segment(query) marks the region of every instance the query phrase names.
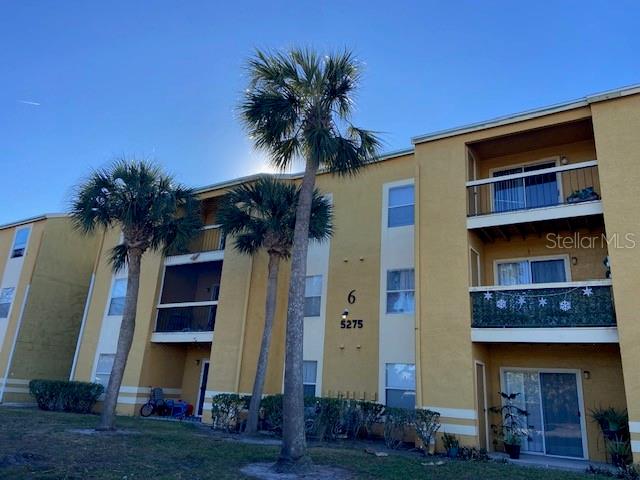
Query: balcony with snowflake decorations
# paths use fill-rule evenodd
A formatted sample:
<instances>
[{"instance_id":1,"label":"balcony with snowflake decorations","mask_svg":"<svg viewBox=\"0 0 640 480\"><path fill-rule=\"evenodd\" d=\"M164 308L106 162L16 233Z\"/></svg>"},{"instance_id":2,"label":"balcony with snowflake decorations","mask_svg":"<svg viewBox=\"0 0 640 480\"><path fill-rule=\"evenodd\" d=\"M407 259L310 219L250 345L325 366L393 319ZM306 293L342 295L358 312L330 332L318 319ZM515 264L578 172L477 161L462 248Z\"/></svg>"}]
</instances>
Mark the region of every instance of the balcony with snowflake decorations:
<instances>
[{"instance_id":1,"label":"balcony with snowflake decorations","mask_svg":"<svg viewBox=\"0 0 640 480\"><path fill-rule=\"evenodd\" d=\"M618 338L611 283L610 279L573 282L544 283L520 285L482 286L470 288L472 319L472 340L478 342L574 343L618 343Z\"/></svg>"}]
</instances>

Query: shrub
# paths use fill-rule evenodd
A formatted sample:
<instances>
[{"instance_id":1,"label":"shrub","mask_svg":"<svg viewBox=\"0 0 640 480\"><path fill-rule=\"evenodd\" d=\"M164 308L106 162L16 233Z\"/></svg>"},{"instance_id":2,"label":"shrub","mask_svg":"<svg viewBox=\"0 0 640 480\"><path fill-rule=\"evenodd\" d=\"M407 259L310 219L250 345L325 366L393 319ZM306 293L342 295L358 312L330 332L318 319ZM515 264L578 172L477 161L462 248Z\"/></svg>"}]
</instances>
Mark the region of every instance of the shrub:
<instances>
[{"instance_id":1,"label":"shrub","mask_svg":"<svg viewBox=\"0 0 640 480\"><path fill-rule=\"evenodd\" d=\"M235 431L239 431L241 427L240 413L243 409L247 409L250 401L250 396L242 396L235 394L219 394L212 398L212 428L223 430L228 432Z\"/></svg>"},{"instance_id":2,"label":"shrub","mask_svg":"<svg viewBox=\"0 0 640 480\"><path fill-rule=\"evenodd\" d=\"M283 395L278 394L276 395L270 395L263 397L260 404L263 418L263 427L264 429L280 435L282 431L283 413L282 415L283 407Z\"/></svg>"},{"instance_id":3,"label":"shrub","mask_svg":"<svg viewBox=\"0 0 640 480\"><path fill-rule=\"evenodd\" d=\"M60 411L79 413L90 413L99 397L103 393L104 389L102 385L95 383L71 381L35 379L30 381L29 386L30 394L35 398L39 408L43 410Z\"/></svg>"},{"instance_id":4,"label":"shrub","mask_svg":"<svg viewBox=\"0 0 640 480\"><path fill-rule=\"evenodd\" d=\"M434 434L440 429L439 417L440 419L440 413L426 409L417 409L415 412L415 417L414 424L417 436L419 437L423 444L425 454L429 452L429 447Z\"/></svg>"},{"instance_id":5,"label":"shrub","mask_svg":"<svg viewBox=\"0 0 640 480\"><path fill-rule=\"evenodd\" d=\"M462 460L469 461L485 462L490 460L490 458L486 450L487 449L474 447L463 446L459 447L458 458Z\"/></svg>"},{"instance_id":6,"label":"shrub","mask_svg":"<svg viewBox=\"0 0 640 480\"><path fill-rule=\"evenodd\" d=\"M406 427L414 423L415 417L415 410L411 410L400 408L393 408L389 407L384 410L385 417L384 428L384 436L386 447L393 449L397 449L403 444Z\"/></svg>"}]
</instances>

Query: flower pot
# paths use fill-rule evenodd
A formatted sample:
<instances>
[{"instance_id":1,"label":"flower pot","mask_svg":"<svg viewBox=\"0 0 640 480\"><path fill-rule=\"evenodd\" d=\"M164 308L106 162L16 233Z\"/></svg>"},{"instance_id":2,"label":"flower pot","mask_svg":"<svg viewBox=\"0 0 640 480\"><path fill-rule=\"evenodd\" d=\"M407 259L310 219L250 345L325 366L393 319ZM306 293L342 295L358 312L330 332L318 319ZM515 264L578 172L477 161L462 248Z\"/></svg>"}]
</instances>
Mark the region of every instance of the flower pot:
<instances>
[{"instance_id":1,"label":"flower pot","mask_svg":"<svg viewBox=\"0 0 640 480\"><path fill-rule=\"evenodd\" d=\"M512 444L504 443L504 449L511 459L519 459L521 446L516 444Z\"/></svg>"},{"instance_id":2,"label":"flower pot","mask_svg":"<svg viewBox=\"0 0 640 480\"><path fill-rule=\"evenodd\" d=\"M450 458L455 458L458 456L459 448L460 447L452 447L448 449L447 450L447 456Z\"/></svg>"}]
</instances>

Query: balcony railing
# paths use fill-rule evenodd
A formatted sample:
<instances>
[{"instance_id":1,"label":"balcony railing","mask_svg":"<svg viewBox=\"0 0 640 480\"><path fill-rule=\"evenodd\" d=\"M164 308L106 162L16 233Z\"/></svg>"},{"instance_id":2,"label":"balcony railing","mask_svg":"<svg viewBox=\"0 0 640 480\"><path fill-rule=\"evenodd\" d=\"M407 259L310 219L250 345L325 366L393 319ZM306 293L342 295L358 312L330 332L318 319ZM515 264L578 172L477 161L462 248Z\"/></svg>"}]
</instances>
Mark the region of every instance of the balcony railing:
<instances>
[{"instance_id":1,"label":"balcony railing","mask_svg":"<svg viewBox=\"0 0 640 480\"><path fill-rule=\"evenodd\" d=\"M468 216L475 216L524 210L585 202L600 199L600 189L597 160L584 162L549 168L538 168L534 165L496 172L495 177L467 182Z\"/></svg>"},{"instance_id":2,"label":"balcony railing","mask_svg":"<svg viewBox=\"0 0 640 480\"><path fill-rule=\"evenodd\" d=\"M195 302L185 303L163 304L157 306L158 311L155 331L164 333L171 332L209 332L214 330L217 307L217 301L209 301L207 302Z\"/></svg>"},{"instance_id":3,"label":"balcony railing","mask_svg":"<svg viewBox=\"0 0 640 480\"><path fill-rule=\"evenodd\" d=\"M475 287L470 288L472 311L472 327L479 328L586 327L610 327L616 324L615 313L610 280L596 280L595 281L535 284L507 286Z\"/></svg>"},{"instance_id":4,"label":"balcony railing","mask_svg":"<svg viewBox=\"0 0 640 480\"><path fill-rule=\"evenodd\" d=\"M186 248L180 249L174 249L170 255L190 254L203 252L224 250L225 246L225 239L222 233L219 225L207 225L201 229L203 230L194 238L193 238Z\"/></svg>"}]
</instances>

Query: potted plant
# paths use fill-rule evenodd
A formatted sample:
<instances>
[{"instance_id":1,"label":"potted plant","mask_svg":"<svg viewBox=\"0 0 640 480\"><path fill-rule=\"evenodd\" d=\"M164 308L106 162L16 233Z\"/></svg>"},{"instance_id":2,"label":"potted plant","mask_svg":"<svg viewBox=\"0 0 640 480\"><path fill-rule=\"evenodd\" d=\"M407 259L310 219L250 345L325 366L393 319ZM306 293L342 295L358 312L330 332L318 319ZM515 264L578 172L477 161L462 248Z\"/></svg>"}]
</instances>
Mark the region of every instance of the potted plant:
<instances>
[{"instance_id":1,"label":"potted plant","mask_svg":"<svg viewBox=\"0 0 640 480\"><path fill-rule=\"evenodd\" d=\"M631 452L629 442L621 439L619 440L615 440L607 442L607 450L611 457L611 461L614 466L618 467L622 467L629 463L629 459Z\"/></svg>"},{"instance_id":2,"label":"potted plant","mask_svg":"<svg viewBox=\"0 0 640 480\"><path fill-rule=\"evenodd\" d=\"M449 458L455 458L458 456L459 448L459 441L454 434L449 434L445 432L442 438L444 447L446 451Z\"/></svg>"},{"instance_id":3,"label":"potted plant","mask_svg":"<svg viewBox=\"0 0 640 480\"><path fill-rule=\"evenodd\" d=\"M590 411L590 415L593 421L597 423L603 435L607 451L610 456L612 464L619 467L623 466L627 464L630 456L630 437L628 419L628 414L626 410L619 410L612 407L605 408L599 407Z\"/></svg>"},{"instance_id":4,"label":"potted plant","mask_svg":"<svg viewBox=\"0 0 640 480\"><path fill-rule=\"evenodd\" d=\"M519 457L523 438L528 438L531 427L527 423L527 418L529 414L526 410L521 408L514 403L520 393L510 393L498 392L503 401L502 406L492 407L488 410L496 414L500 415L501 423L491 425L493 431L496 438L502 438L504 449L511 459L518 459Z\"/></svg>"},{"instance_id":5,"label":"potted plant","mask_svg":"<svg viewBox=\"0 0 640 480\"><path fill-rule=\"evenodd\" d=\"M594 187L590 186L592 187L587 187L580 190L573 191L567 198L567 203L576 203L588 201L598 200L600 199L600 195L594 191Z\"/></svg>"}]
</instances>

